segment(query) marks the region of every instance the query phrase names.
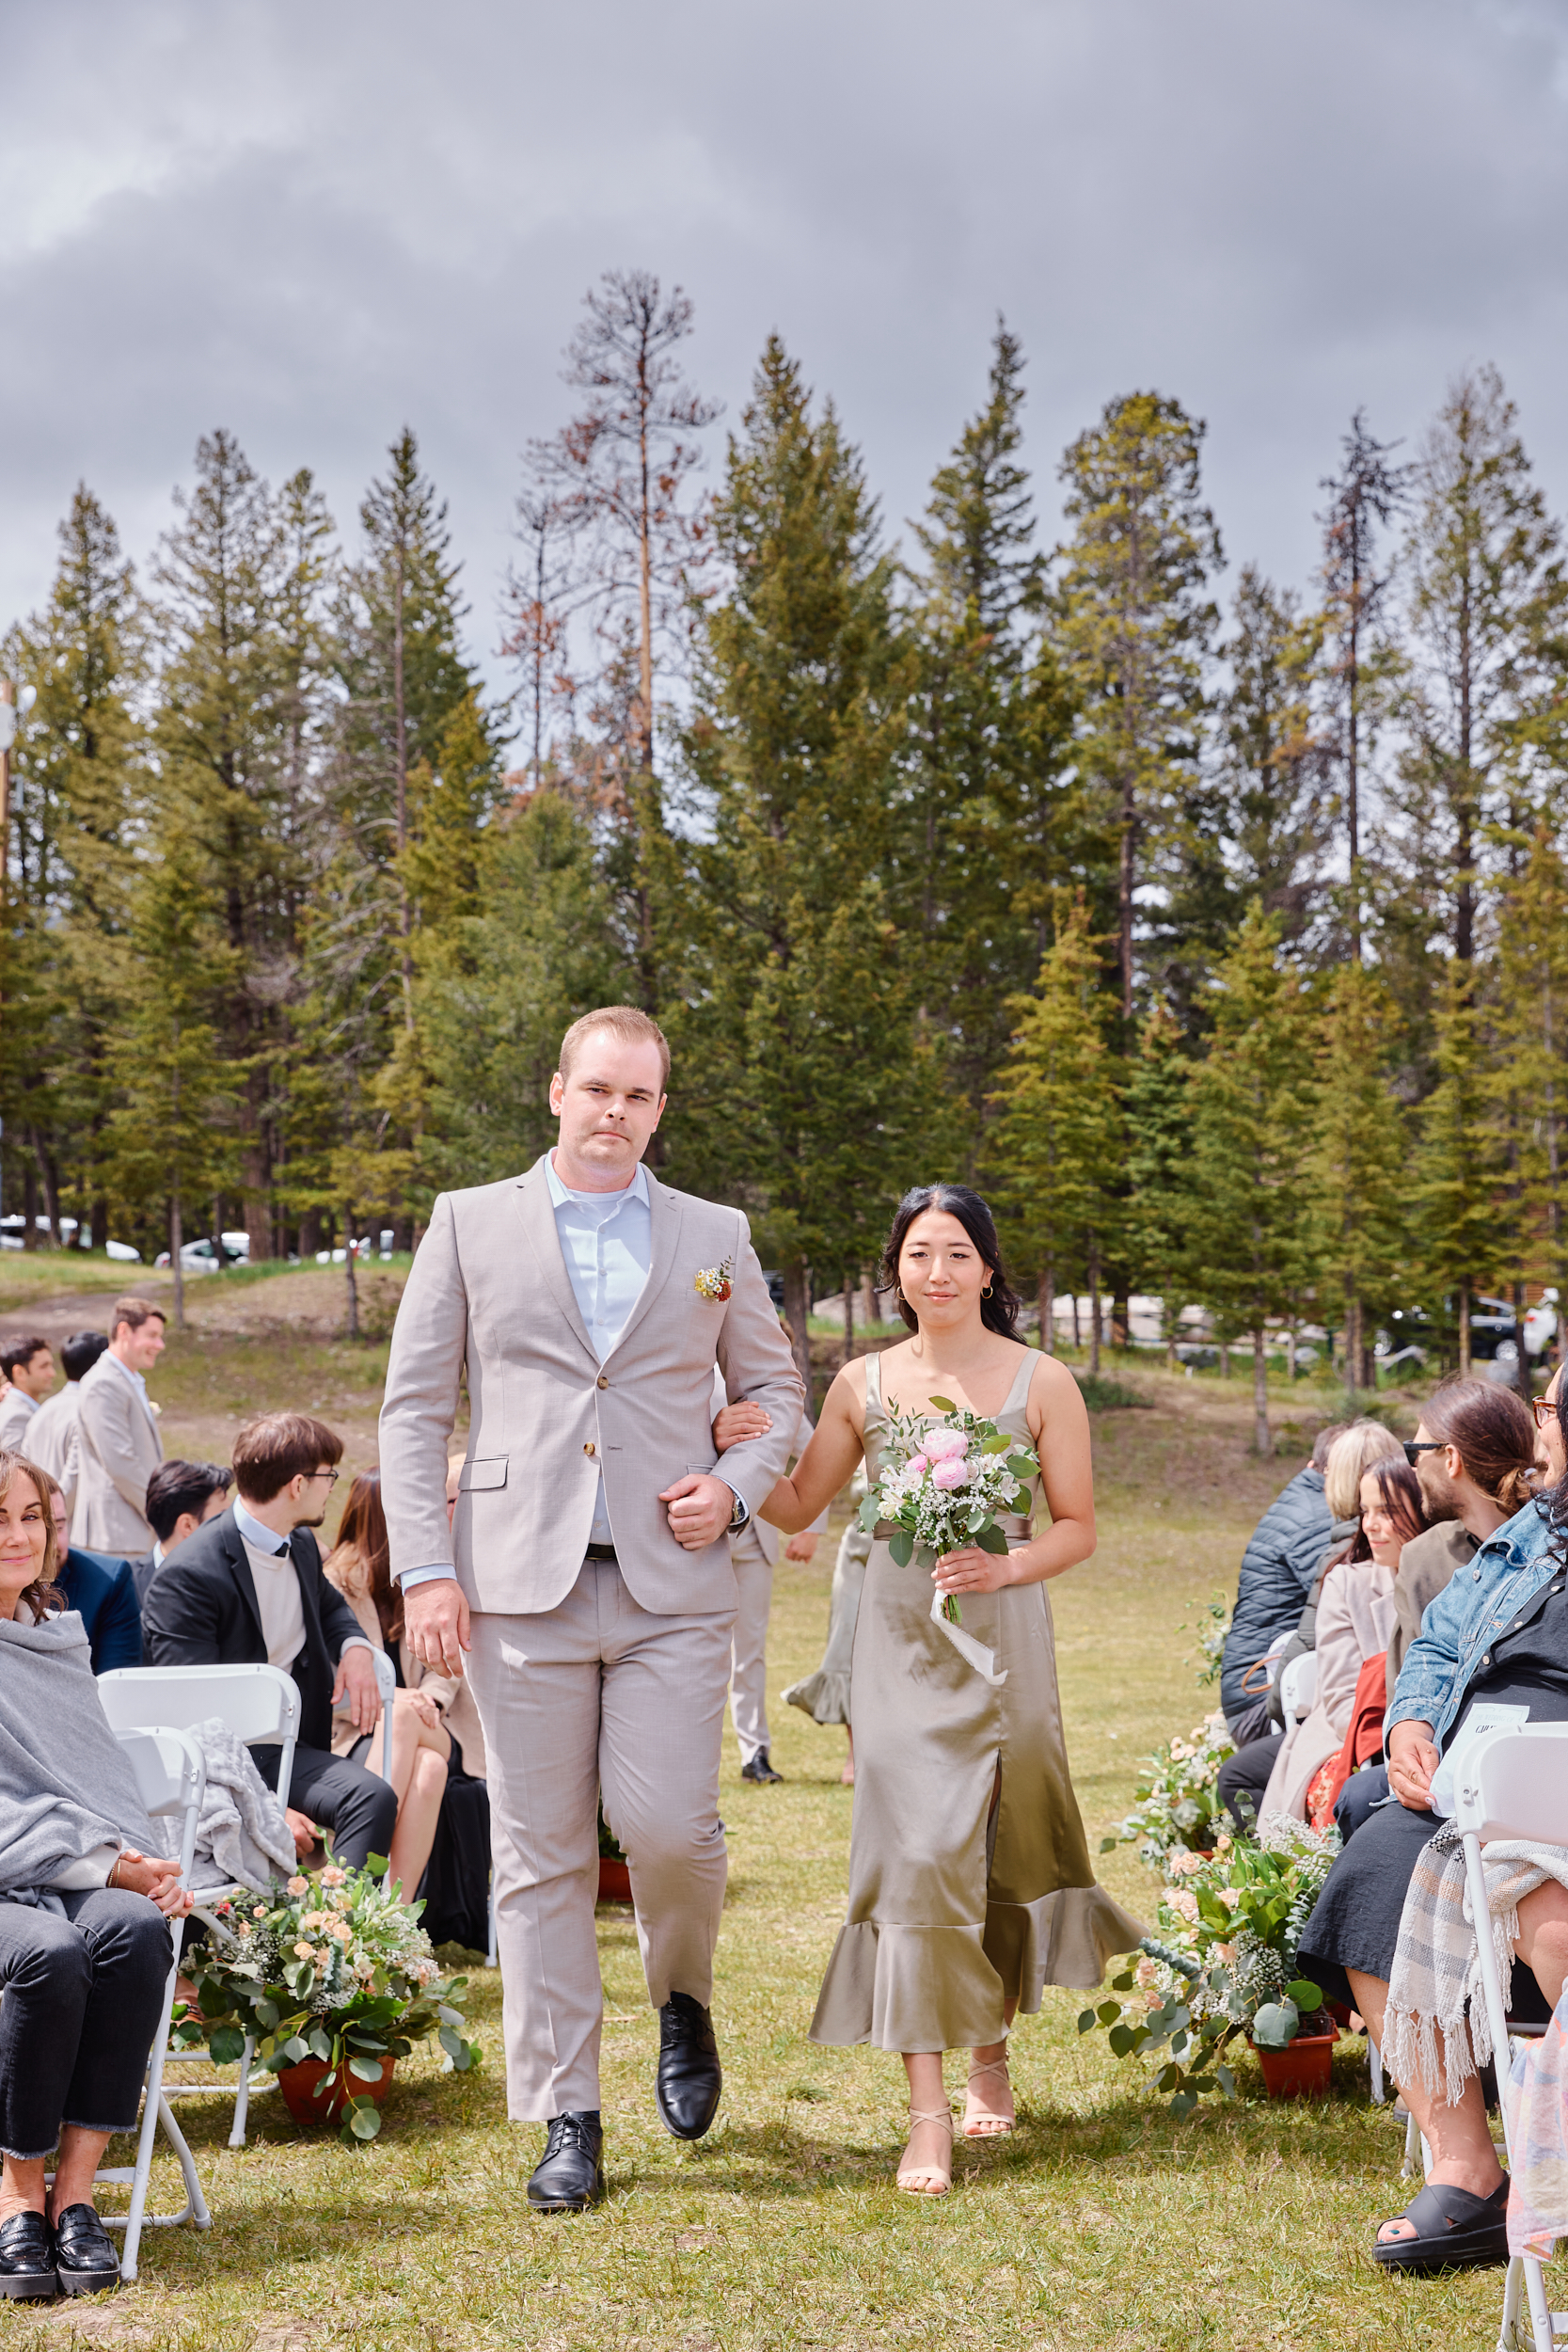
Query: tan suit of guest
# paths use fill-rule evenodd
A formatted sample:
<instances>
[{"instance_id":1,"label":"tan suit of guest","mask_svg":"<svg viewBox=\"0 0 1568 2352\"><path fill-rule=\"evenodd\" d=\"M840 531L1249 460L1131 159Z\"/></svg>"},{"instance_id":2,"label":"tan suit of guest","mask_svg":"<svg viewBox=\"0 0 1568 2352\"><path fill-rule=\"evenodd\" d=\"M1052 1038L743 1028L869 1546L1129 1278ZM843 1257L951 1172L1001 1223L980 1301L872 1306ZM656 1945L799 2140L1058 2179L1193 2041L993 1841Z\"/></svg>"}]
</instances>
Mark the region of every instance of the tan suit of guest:
<instances>
[{"instance_id":1,"label":"tan suit of guest","mask_svg":"<svg viewBox=\"0 0 1568 2352\"><path fill-rule=\"evenodd\" d=\"M716 1796L736 1590L725 1536L692 1551L676 1543L658 1493L688 1473L714 1471L710 1399L716 1362L732 1398L758 1401L773 1416L770 1433L727 1452L721 1472L754 1513L784 1469L803 1393L740 1212L674 1192L649 1176L651 1265L640 1295L601 1365L566 1274L543 1159L521 1178L438 1197L403 1297L393 1337L379 1438L391 1570L450 1565L474 1611L469 1667L487 1754L511 2116L522 2121L597 2108L601 2002L593 1916L597 1875L596 1795L628 1856L644 1967L655 2008L677 1991L706 2006L727 1865ZM472 1422L451 1533L444 1502L448 1448L466 1371ZM615 1556L587 1555L601 1470ZM730 1263L731 1296L705 1298L696 1277Z\"/></svg>"},{"instance_id":2,"label":"tan suit of guest","mask_svg":"<svg viewBox=\"0 0 1568 2352\"><path fill-rule=\"evenodd\" d=\"M150 1551L155 1536L145 1516L146 1490L151 1474L164 1457L155 1420L131 1374L107 1351L87 1372L78 1390L79 1480L72 1534L77 1547L132 1556Z\"/></svg>"},{"instance_id":3,"label":"tan suit of guest","mask_svg":"<svg viewBox=\"0 0 1568 2352\"><path fill-rule=\"evenodd\" d=\"M42 1402L27 1431L27 1443L20 1449L54 1478L62 1489L68 1515L74 1515L80 1478L80 1435L78 1416L79 1383L71 1382Z\"/></svg>"}]
</instances>

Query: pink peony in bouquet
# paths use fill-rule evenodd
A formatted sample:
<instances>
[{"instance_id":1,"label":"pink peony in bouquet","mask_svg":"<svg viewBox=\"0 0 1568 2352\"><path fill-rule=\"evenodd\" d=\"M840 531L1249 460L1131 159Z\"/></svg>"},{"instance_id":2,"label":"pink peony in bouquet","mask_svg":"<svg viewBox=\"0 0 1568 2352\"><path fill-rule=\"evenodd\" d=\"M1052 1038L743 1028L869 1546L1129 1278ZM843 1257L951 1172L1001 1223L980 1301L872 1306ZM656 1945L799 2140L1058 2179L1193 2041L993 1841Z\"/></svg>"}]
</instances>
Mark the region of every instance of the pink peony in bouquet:
<instances>
[{"instance_id":1,"label":"pink peony in bouquet","mask_svg":"<svg viewBox=\"0 0 1568 2352\"><path fill-rule=\"evenodd\" d=\"M1028 1509L1027 1488L1039 1468L1035 1452L990 1422L938 1395L930 1400L942 1418L900 1415L895 1406L886 1407L891 1435L881 1472L861 1507L861 1528L868 1532L879 1522L895 1522L888 1549L900 1567L919 1555L919 1565L930 1568L941 1556L971 1545L1000 1555L1009 1549L999 1518ZM948 1594L942 1601L942 1614L955 1626L961 1621L957 1597Z\"/></svg>"}]
</instances>

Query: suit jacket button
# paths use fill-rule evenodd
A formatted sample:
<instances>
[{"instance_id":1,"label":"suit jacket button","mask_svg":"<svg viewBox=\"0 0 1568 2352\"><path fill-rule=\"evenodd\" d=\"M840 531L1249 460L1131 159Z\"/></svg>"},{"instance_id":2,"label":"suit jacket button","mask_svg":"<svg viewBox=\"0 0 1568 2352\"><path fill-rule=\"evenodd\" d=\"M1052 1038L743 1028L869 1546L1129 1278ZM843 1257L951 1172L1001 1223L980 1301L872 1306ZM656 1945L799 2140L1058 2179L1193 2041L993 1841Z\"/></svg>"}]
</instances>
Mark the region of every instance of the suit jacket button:
<instances>
[{"instance_id":1,"label":"suit jacket button","mask_svg":"<svg viewBox=\"0 0 1568 2352\"><path fill-rule=\"evenodd\" d=\"M602 1374L597 1377L596 1384L597 1390L606 1391L610 1385L608 1377Z\"/></svg>"},{"instance_id":2,"label":"suit jacket button","mask_svg":"<svg viewBox=\"0 0 1568 2352\"><path fill-rule=\"evenodd\" d=\"M594 1441L587 1441L583 1448L584 1454L593 1457L595 1454L595 1445Z\"/></svg>"}]
</instances>

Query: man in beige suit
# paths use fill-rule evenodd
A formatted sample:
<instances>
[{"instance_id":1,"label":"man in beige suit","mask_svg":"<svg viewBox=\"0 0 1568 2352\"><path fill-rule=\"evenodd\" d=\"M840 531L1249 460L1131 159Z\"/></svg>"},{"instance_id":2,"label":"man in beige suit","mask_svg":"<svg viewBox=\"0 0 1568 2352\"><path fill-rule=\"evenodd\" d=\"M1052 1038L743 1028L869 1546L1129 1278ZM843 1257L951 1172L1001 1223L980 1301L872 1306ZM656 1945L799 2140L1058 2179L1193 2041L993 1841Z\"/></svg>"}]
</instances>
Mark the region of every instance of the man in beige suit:
<instances>
[{"instance_id":1,"label":"man in beige suit","mask_svg":"<svg viewBox=\"0 0 1568 2352\"><path fill-rule=\"evenodd\" d=\"M145 1299L128 1295L119 1300L112 1311L109 1346L82 1378L77 1402L79 1480L72 1528L77 1546L129 1557L149 1552L155 1539L145 1511L147 1484L164 1455L155 1413L147 1394L146 1380L165 1344L163 1311Z\"/></svg>"},{"instance_id":2,"label":"man in beige suit","mask_svg":"<svg viewBox=\"0 0 1568 2352\"><path fill-rule=\"evenodd\" d=\"M381 1421L382 1491L410 1649L430 1671L470 1674L486 1743L510 2115L550 2126L529 2197L542 2210L578 2210L605 2193L597 2065L603 2008L594 1933L597 1797L628 1856L649 1997L661 2017L656 2099L669 2129L696 2138L712 2123L722 2081L708 2007L726 1870L717 1785L737 1591L725 1536L762 1503L785 1462L803 1391L739 1212L667 1189L641 1164L664 1106L669 1049L645 1013L616 1006L586 1016L567 1032L549 1095L561 1139L524 1177L438 1197L399 1309ZM709 1402L716 1362L731 1398L756 1400L771 1417L768 1432L731 1448L715 1476ZM451 1533L442 1490L464 1375L472 1419Z\"/></svg>"}]
</instances>

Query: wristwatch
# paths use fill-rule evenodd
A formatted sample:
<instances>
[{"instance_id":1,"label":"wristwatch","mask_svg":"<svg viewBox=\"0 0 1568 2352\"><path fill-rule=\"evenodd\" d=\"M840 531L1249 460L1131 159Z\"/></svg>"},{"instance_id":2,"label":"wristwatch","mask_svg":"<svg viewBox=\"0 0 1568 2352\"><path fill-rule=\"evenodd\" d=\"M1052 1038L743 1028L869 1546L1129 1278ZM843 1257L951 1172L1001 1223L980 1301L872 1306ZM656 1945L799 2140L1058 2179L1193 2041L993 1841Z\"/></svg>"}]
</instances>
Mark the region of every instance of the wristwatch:
<instances>
[{"instance_id":1,"label":"wristwatch","mask_svg":"<svg viewBox=\"0 0 1568 2352\"><path fill-rule=\"evenodd\" d=\"M749 1507L738 1494L736 1494L728 1529L729 1533L733 1534L741 1531L749 1521L752 1515Z\"/></svg>"}]
</instances>

